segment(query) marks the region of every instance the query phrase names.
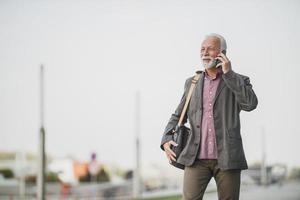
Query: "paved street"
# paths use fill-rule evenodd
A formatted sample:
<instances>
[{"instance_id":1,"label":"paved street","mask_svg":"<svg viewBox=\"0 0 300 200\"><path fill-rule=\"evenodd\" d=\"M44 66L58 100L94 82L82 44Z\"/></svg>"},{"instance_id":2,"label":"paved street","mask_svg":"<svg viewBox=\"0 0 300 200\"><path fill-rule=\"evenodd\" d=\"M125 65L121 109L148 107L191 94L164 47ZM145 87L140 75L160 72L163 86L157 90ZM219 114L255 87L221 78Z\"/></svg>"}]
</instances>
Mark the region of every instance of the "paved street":
<instances>
[{"instance_id":1,"label":"paved street","mask_svg":"<svg viewBox=\"0 0 300 200\"><path fill-rule=\"evenodd\" d=\"M285 183L281 185L276 184L268 186L242 185L241 189L240 200L300 200L300 182L288 182L290 183ZM147 199L165 199L180 200L179 194L181 193L181 189L176 191L168 194L168 192L164 190L165 191L157 191L155 195L149 195ZM77 195L73 196L68 196L63 200L75 200L73 199L82 200L88 199L91 200L101 200L106 198L96 197L99 195L93 195L90 193L86 195L88 191L81 191L81 193ZM217 194L214 190L206 193L203 200L218 200ZM19 199L18 195L14 196L2 196L0 191L0 200L12 200ZM56 200L61 198L61 196L52 194L47 196L49 200ZM111 198L117 200L127 200L131 198ZM35 200L37 198L30 197L25 198ZM178 196L171 198L167 196ZM89 186L90 190L93 186Z\"/></svg>"},{"instance_id":2,"label":"paved street","mask_svg":"<svg viewBox=\"0 0 300 200\"><path fill-rule=\"evenodd\" d=\"M282 186L277 185L265 186L242 186L241 190L240 199L241 200L300 200L300 182L290 182L292 183L287 183L282 185ZM209 193L205 194L204 200L217 200L217 194L218 193L214 192L213 193Z\"/></svg>"}]
</instances>

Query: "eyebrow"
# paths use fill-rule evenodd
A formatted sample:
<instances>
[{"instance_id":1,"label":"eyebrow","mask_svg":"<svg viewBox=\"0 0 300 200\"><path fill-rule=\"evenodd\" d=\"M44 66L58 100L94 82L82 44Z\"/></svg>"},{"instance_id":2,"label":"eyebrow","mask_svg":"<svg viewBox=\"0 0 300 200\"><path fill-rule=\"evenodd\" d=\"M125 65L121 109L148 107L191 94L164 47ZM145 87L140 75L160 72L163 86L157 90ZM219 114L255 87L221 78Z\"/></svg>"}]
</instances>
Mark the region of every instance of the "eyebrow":
<instances>
[{"instance_id":1,"label":"eyebrow","mask_svg":"<svg viewBox=\"0 0 300 200\"><path fill-rule=\"evenodd\" d=\"M218 47L211 46L207 46L206 48L216 48ZM201 49L205 48L205 47L201 46Z\"/></svg>"}]
</instances>

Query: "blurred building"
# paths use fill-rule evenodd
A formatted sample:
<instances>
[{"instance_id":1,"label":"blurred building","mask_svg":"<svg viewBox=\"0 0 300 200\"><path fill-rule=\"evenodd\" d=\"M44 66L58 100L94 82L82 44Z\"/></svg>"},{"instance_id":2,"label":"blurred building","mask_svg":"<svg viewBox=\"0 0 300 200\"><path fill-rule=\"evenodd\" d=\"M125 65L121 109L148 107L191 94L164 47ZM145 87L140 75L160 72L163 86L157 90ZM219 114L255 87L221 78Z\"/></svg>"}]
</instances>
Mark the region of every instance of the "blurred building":
<instances>
[{"instance_id":1,"label":"blurred building","mask_svg":"<svg viewBox=\"0 0 300 200\"><path fill-rule=\"evenodd\" d=\"M33 154L29 153L19 152L0 152L0 169L9 169L13 171L15 177L25 176L34 175L37 173L37 156Z\"/></svg>"}]
</instances>

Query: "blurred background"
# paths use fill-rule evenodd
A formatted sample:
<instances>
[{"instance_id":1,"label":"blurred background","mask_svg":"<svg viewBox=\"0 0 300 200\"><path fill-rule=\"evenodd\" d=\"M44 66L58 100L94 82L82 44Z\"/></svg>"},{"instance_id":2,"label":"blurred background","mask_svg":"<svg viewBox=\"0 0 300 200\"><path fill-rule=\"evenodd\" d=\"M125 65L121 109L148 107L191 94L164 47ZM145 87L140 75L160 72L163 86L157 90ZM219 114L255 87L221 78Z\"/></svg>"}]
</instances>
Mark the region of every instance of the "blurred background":
<instances>
[{"instance_id":1,"label":"blurred background","mask_svg":"<svg viewBox=\"0 0 300 200\"><path fill-rule=\"evenodd\" d=\"M0 199L42 199L42 193L49 199L180 199L183 171L171 167L159 147L162 134L170 116L180 101L186 79L202 68L200 58L200 46L204 36L210 33L218 33L225 37L228 46L227 55L235 72L249 76L259 101L257 109L252 112L241 112L243 144L249 167L242 175L241 199L300 199L300 144L300 134L298 125L300 108L298 55L300 48L299 0L208 1L147 0L33 1L0 0ZM205 199L217 199L216 186L212 179L205 195ZM44 136L45 162L40 161L42 149L40 135ZM38 181L38 174L42 174L43 162L45 178Z\"/></svg>"}]
</instances>

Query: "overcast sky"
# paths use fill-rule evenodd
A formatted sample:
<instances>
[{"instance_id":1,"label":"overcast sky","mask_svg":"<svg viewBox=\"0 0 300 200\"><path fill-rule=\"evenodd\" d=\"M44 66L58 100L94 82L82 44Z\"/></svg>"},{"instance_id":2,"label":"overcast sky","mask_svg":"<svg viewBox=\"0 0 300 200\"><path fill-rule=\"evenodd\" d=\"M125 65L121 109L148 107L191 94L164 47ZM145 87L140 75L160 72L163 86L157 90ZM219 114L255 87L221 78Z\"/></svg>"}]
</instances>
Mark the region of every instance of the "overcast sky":
<instances>
[{"instance_id":1,"label":"overcast sky","mask_svg":"<svg viewBox=\"0 0 300 200\"><path fill-rule=\"evenodd\" d=\"M45 65L45 111L46 143L47 153L53 156L62 156L71 155L79 159L88 159L91 152L96 152L102 162L113 162L128 167L134 166L135 94L138 89L141 93L141 153L143 166L152 163L163 166L168 165L165 155L159 148L162 133L170 116L175 109L182 95L185 79L193 75L196 70L202 69L199 56L200 43L206 34L213 32L223 35L227 41L227 56L231 59L233 71L249 76L260 103L254 112L242 112L241 116L243 141L246 155L249 164L261 159L262 131L266 134L267 164L285 163L291 166L300 165L300 148L299 113L300 109L299 80L300 24L300 4L298 0L264 1L259 0L245 1L215 1L136 0L62 1L0 1L0 151L20 151L37 152L39 123L39 67L41 63Z\"/></svg>"}]
</instances>

